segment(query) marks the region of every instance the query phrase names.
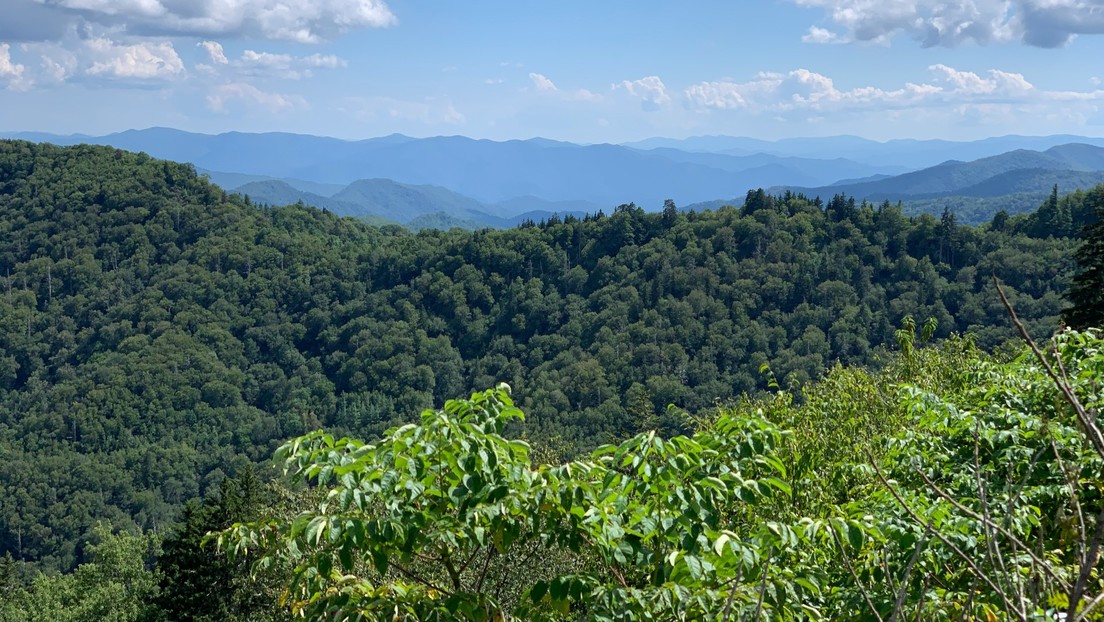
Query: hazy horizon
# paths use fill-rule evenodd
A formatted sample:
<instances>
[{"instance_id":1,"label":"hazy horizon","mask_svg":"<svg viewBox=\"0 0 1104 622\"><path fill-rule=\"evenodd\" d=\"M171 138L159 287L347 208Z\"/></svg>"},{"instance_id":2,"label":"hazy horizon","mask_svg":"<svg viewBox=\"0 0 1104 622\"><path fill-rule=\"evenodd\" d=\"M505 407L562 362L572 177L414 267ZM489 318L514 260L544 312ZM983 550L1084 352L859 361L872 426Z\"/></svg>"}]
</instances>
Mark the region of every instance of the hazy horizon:
<instances>
[{"instance_id":1,"label":"hazy horizon","mask_svg":"<svg viewBox=\"0 0 1104 622\"><path fill-rule=\"evenodd\" d=\"M1055 136L1065 136L1104 139L1104 128L1099 134L1062 132L1030 134L1026 133L1014 133L994 134L971 139L903 136L887 138L876 138L854 134L835 134L794 136L779 138L765 138L747 135L721 134L696 134L677 136L653 135L616 142L587 142L537 135L497 138L470 135L461 133L416 135L400 132L367 136L342 136L283 130L253 131L234 130L216 131L194 131L176 127L155 125L142 127L130 127L114 131L99 133L77 131L64 133L33 129L16 129L0 127L0 135L39 134L63 137L81 137L98 138L130 132L144 132L154 130L167 130L199 135L212 136L237 133L257 135L266 134L277 134L303 136L352 142L380 139L396 136L419 140L437 138L464 138L477 141L503 142L543 140L581 145L630 145L650 141L686 141L698 139L736 139L775 143L787 141L844 139L855 139L883 144L898 141L941 141L955 143L969 143L987 140L1013 138L1045 138Z\"/></svg>"},{"instance_id":2,"label":"hazy horizon","mask_svg":"<svg viewBox=\"0 0 1104 622\"><path fill-rule=\"evenodd\" d=\"M244 0L110 2L106 0L6 0L0 31L0 102L6 130L101 135L138 127L162 126L203 133L278 131L355 139L400 133L411 136L461 135L498 140L542 137L579 143L625 143L652 137L749 136L764 140L853 134L878 141L898 138L971 140L998 135L1104 134L1104 28L1100 0L981 0L964 4L925 0L906 4L860 0L776 0L751 4L706 0L691 6L622 1L533 4L493 0L471 4L401 0L322 0L308 3Z\"/></svg>"}]
</instances>

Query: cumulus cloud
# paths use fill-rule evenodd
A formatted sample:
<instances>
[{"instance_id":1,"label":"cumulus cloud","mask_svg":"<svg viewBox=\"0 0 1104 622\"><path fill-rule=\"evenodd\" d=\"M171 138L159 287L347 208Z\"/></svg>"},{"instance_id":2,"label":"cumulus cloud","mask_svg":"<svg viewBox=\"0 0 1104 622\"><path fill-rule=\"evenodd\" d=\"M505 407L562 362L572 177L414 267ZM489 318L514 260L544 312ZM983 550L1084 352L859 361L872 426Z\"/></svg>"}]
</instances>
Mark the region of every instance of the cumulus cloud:
<instances>
[{"instance_id":1,"label":"cumulus cloud","mask_svg":"<svg viewBox=\"0 0 1104 622\"><path fill-rule=\"evenodd\" d=\"M225 112L231 102L240 101L252 107L262 107L273 113L277 113L293 109L308 107L305 101L300 96L266 92L249 83L229 83L217 87L207 98L208 107L215 112Z\"/></svg>"},{"instance_id":2,"label":"cumulus cloud","mask_svg":"<svg viewBox=\"0 0 1104 622\"><path fill-rule=\"evenodd\" d=\"M320 68L329 69L347 66L347 61L334 55L327 55L315 54L304 57L298 57L287 54L280 54L265 52L260 52L246 49L240 59L234 62L234 66L240 69L247 75L284 78L285 79L298 79L312 76L312 69Z\"/></svg>"},{"instance_id":3,"label":"cumulus cloud","mask_svg":"<svg viewBox=\"0 0 1104 622\"><path fill-rule=\"evenodd\" d=\"M600 101L604 98L601 95L584 88L580 88L575 90L571 95L572 99L577 101L594 102Z\"/></svg>"},{"instance_id":4,"label":"cumulus cloud","mask_svg":"<svg viewBox=\"0 0 1104 622\"><path fill-rule=\"evenodd\" d=\"M184 63L170 41L147 41L136 43L124 43L105 37L79 38L73 33L62 42L36 42L20 44L25 59L38 58L38 68L33 73L33 81L36 86L50 86L74 80L105 80L126 84L148 84L184 78L187 74ZM31 78L25 78L26 83L31 83ZM29 67L27 73L32 73Z\"/></svg>"},{"instance_id":5,"label":"cumulus cloud","mask_svg":"<svg viewBox=\"0 0 1104 622\"><path fill-rule=\"evenodd\" d=\"M839 43L844 43L848 41L836 33L817 26L811 26L806 34L802 37L802 41L806 43L826 44Z\"/></svg>"},{"instance_id":6,"label":"cumulus cloud","mask_svg":"<svg viewBox=\"0 0 1104 622\"><path fill-rule=\"evenodd\" d=\"M662 106L671 102L671 98L668 94L665 84L658 76L649 76L636 80L625 80L612 86L616 89L623 89L633 96L640 98L644 110L649 111L657 110Z\"/></svg>"},{"instance_id":7,"label":"cumulus cloud","mask_svg":"<svg viewBox=\"0 0 1104 622\"><path fill-rule=\"evenodd\" d=\"M183 62L170 42L148 42L129 45L122 45L105 38L97 38L85 41L85 51L93 61L86 71L90 75L110 78L143 80L171 78L184 72Z\"/></svg>"},{"instance_id":8,"label":"cumulus cloud","mask_svg":"<svg viewBox=\"0 0 1104 622\"><path fill-rule=\"evenodd\" d=\"M997 94L1010 95L1026 93L1036 88L1021 74L1006 72L994 69L989 71L989 77L985 78L975 73L967 71L960 71L942 64L936 64L928 68L953 87L953 91L961 94L978 95L992 95Z\"/></svg>"},{"instance_id":9,"label":"cumulus cloud","mask_svg":"<svg viewBox=\"0 0 1104 622\"><path fill-rule=\"evenodd\" d=\"M552 80L543 75L538 73L530 72L529 77L538 91L549 92L557 92L558 89Z\"/></svg>"},{"instance_id":10,"label":"cumulus cloud","mask_svg":"<svg viewBox=\"0 0 1104 622\"><path fill-rule=\"evenodd\" d=\"M740 110L752 113L781 115L794 114L821 114L826 112L947 108L976 111L987 107L1050 106L1059 101L1078 101L1098 105L1104 102L1104 91L1064 92L1039 90L1021 74L994 69L982 74L958 69L942 64L929 66L933 79L920 83L907 82L900 87L888 89L874 86L860 86L846 89L838 87L831 77L805 69L798 69L785 73L763 73L746 82L722 81L704 82L693 85L684 92L685 103L690 109L707 110Z\"/></svg>"},{"instance_id":11,"label":"cumulus cloud","mask_svg":"<svg viewBox=\"0 0 1104 622\"><path fill-rule=\"evenodd\" d=\"M539 73L531 72L528 75L533 86L538 92L549 94L560 100L570 102L589 102L591 103L603 101L604 97L600 94L585 88L570 89L566 88L562 89L555 84L551 79Z\"/></svg>"},{"instance_id":12,"label":"cumulus cloud","mask_svg":"<svg viewBox=\"0 0 1104 622\"><path fill-rule=\"evenodd\" d=\"M42 69L39 79L47 83L63 83L79 71L79 61L76 55L66 49L56 48L47 49L40 54L40 62Z\"/></svg>"},{"instance_id":13,"label":"cumulus cloud","mask_svg":"<svg viewBox=\"0 0 1104 622\"><path fill-rule=\"evenodd\" d=\"M1041 47L1058 47L1066 44L1075 36L1081 34L1104 34L1104 0L1021 0L1016 3L1022 25L1022 38L1025 43Z\"/></svg>"},{"instance_id":14,"label":"cumulus cloud","mask_svg":"<svg viewBox=\"0 0 1104 622\"><path fill-rule=\"evenodd\" d=\"M24 77L25 68L22 64L18 64L13 61L10 52L10 46L6 43L0 43L0 83L6 83L8 88L19 90L29 87L29 84Z\"/></svg>"},{"instance_id":15,"label":"cumulus cloud","mask_svg":"<svg viewBox=\"0 0 1104 622\"><path fill-rule=\"evenodd\" d=\"M249 37L315 43L334 38L352 30L387 27L397 23L396 17L384 0L319 0L291 2L284 0L206 0L200 3L189 0L37 0L49 7L103 26L119 26L134 34L175 35L206 37L214 36ZM26 0L11 0L22 4Z\"/></svg>"},{"instance_id":16,"label":"cumulus cloud","mask_svg":"<svg viewBox=\"0 0 1104 622\"><path fill-rule=\"evenodd\" d=\"M206 50L212 63L225 65L229 63L229 61L225 55L223 47L220 43L213 41L202 41L196 45Z\"/></svg>"},{"instance_id":17,"label":"cumulus cloud","mask_svg":"<svg viewBox=\"0 0 1104 622\"><path fill-rule=\"evenodd\" d=\"M925 46L954 46L967 42L983 44L1017 41L1040 47L1058 47L1066 44L1077 35L1104 34L1104 0L972 0L961 2L948 2L942 0L790 0L798 5L823 9L833 24L845 31L845 35L838 35L824 28L813 26L802 40L812 43L825 43L842 41L878 42L901 32L919 41Z\"/></svg>"}]
</instances>

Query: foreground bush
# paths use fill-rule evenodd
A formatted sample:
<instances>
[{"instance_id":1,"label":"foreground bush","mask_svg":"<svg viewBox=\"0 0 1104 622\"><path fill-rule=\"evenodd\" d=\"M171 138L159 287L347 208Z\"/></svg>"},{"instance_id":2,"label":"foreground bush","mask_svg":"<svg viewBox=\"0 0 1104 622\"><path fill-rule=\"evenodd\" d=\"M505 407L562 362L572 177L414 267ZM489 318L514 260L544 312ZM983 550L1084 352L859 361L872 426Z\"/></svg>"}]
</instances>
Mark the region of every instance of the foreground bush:
<instances>
[{"instance_id":1,"label":"foreground bush","mask_svg":"<svg viewBox=\"0 0 1104 622\"><path fill-rule=\"evenodd\" d=\"M371 444L314 433L287 443L277 453L292 477L327 491L324 500L291 521L267 520L232 528L217 537L232 554L263 551L258 569L290 563L287 606L310 619L465 620L694 620L708 619L1005 620L1100 619L1104 580L1098 565L1104 533L1104 446L1098 447L1095 411L1103 399L1104 342L1097 333L1064 332L1038 358L1029 351L1005 363L980 354L964 339L912 352L875 375L840 368L805 393L797 407L788 396L730 407L691 435L666 439L649 432L598 450L588 459L555 466L532 464L528 443L508 438L523 417L504 385L423 413L420 424L398 427ZM885 435L823 436L825 421L853 422L865 405L889 424ZM810 469L802 458L819 442L831 443L816 455L831 468ZM818 475L822 491L814 496L807 492ZM773 421L785 419L795 432L782 431Z\"/></svg>"}]
</instances>

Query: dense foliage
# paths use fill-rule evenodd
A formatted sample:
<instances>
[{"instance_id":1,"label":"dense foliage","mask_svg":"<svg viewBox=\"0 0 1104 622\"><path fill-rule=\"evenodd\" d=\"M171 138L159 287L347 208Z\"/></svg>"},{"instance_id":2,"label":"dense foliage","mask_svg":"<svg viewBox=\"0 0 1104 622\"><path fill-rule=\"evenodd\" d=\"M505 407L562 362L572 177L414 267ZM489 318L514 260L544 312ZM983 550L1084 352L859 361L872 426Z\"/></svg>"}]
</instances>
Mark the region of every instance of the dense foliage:
<instances>
[{"instance_id":1,"label":"dense foliage","mask_svg":"<svg viewBox=\"0 0 1104 622\"><path fill-rule=\"evenodd\" d=\"M978 229L956 226L953 216L906 218L894 206L750 193L743 208L683 214L672 205L654 215L627 204L608 216L561 220L504 231L407 231L394 227L377 228L304 207L260 208L204 182L190 167L102 147L64 147L0 141L0 455L0 553L45 569L67 569L92 558L83 545L100 519L126 530L161 530L172 524L184 502L215 490L225 476L264 459L280 441L323 425L340 433L373 434L453 395L506 380L529 415L525 434L546 450L566 457L653 427L671 435L690 429L669 403L694 413L767 386L759 367L768 362L783 387L817 378L832 363L877 364L905 314L938 319L937 337L968 330L987 348L1010 336L987 280L994 273L1007 283L1013 302L1039 333L1055 328L1072 265L1073 239L1030 236L1016 220Z\"/></svg>"},{"instance_id":2,"label":"dense foliage","mask_svg":"<svg viewBox=\"0 0 1104 622\"><path fill-rule=\"evenodd\" d=\"M264 550L260 570L278 561L294 569L287 580L290 609L312 620L589 620L1007 620L1102 619L1104 576L1098 563L1104 538L1104 439L1094 413L1101 400L1104 341L1095 333L1063 332L1053 342L1053 355L1027 352L1008 362L994 361L960 338L939 349L911 349L880 375L839 368L807 391L808 402L794 408L787 395L726 409L691 435L664 439L651 431L597 451L588 459L560 465L534 465L527 444L502 436L509 422L521 416L504 386L423 413L420 424L403 426L371 444L314 433L289 442L278 451L287 471L328 491L325 498L291 519L274 517L225 531L218 539L232 552ZM862 434L872 422L890 434ZM824 424L846 427L857 435L835 433ZM871 400L868 408L855 408L855 398ZM798 424L786 432L778 422Z\"/></svg>"}]
</instances>

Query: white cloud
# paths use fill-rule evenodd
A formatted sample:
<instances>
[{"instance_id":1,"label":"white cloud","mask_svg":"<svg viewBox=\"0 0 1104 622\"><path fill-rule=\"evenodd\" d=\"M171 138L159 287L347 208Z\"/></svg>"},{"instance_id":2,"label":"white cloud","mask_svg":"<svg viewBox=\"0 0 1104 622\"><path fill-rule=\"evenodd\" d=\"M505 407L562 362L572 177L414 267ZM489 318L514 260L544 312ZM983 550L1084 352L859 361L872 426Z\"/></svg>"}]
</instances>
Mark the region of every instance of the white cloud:
<instances>
[{"instance_id":1,"label":"white cloud","mask_svg":"<svg viewBox=\"0 0 1104 622\"><path fill-rule=\"evenodd\" d=\"M287 95L263 91L255 86L247 83L231 83L218 86L207 98L208 105L214 112L225 112L229 103L233 101L243 101L251 106L259 106L276 113L298 108L306 108L307 104L303 98L295 95Z\"/></svg>"},{"instance_id":2,"label":"white cloud","mask_svg":"<svg viewBox=\"0 0 1104 622\"><path fill-rule=\"evenodd\" d=\"M577 101L593 102L597 102L603 99L602 95L593 92L585 88L581 88L576 90L572 93L571 98Z\"/></svg>"},{"instance_id":3,"label":"white cloud","mask_svg":"<svg viewBox=\"0 0 1104 622\"><path fill-rule=\"evenodd\" d=\"M316 53L299 59L300 63L308 67L319 68L340 68L348 66L346 61L335 55L324 55Z\"/></svg>"},{"instance_id":4,"label":"white cloud","mask_svg":"<svg viewBox=\"0 0 1104 622\"><path fill-rule=\"evenodd\" d=\"M254 77L269 77L285 79L295 79L308 78L313 75L312 69L331 69L348 66L346 61L334 55L313 54L305 57L298 57L288 54L280 54L247 49L242 53L241 57L230 63L231 69L242 75Z\"/></svg>"},{"instance_id":5,"label":"white cloud","mask_svg":"<svg viewBox=\"0 0 1104 622\"><path fill-rule=\"evenodd\" d=\"M108 27L125 27L129 33L162 35L252 37L314 43L334 38L353 30L391 26L397 23L396 17L384 0L205 0L201 2L186 0L46 0L38 0L51 8L76 12L88 21Z\"/></svg>"},{"instance_id":6,"label":"white cloud","mask_svg":"<svg viewBox=\"0 0 1104 622\"><path fill-rule=\"evenodd\" d=\"M802 37L802 41L806 43L824 44L843 43L848 42L845 38L838 35L838 34L823 28L815 26L810 26L808 32Z\"/></svg>"},{"instance_id":7,"label":"white cloud","mask_svg":"<svg viewBox=\"0 0 1104 622\"><path fill-rule=\"evenodd\" d=\"M7 82L7 87L16 90L22 90L29 87L30 83L24 76L25 67L21 64L17 64L12 60L10 52L10 46L6 43L0 43L0 82Z\"/></svg>"},{"instance_id":8,"label":"white cloud","mask_svg":"<svg viewBox=\"0 0 1104 622\"><path fill-rule=\"evenodd\" d=\"M537 90L545 92L556 92L559 90L554 83L550 79L543 75L538 73L530 72L529 77L533 83Z\"/></svg>"},{"instance_id":9,"label":"white cloud","mask_svg":"<svg viewBox=\"0 0 1104 622\"><path fill-rule=\"evenodd\" d=\"M630 94L641 99L642 105L645 110L655 110L671 102L664 83L658 76L648 76L634 81L625 80L612 86L615 89L624 89Z\"/></svg>"},{"instance_id":10,"label":"white cloud","mask_svg":"<svg viewBox=\"0 0 1104 622\"><path fill-rule=\"evenodd\" d=\"M224 65L229 64L229 61L225 55L223 47L220 43L213 41L202 41L196 45L203 48L207 51L212 63Z\"/></svg>"},{"instance_id":11,"label":"white cloud","mask_svg":"<svg viewBox=\"0 0 1104 622\"><path fill-rule=\"evenodd\" d=\"M444 122L451 125L456 125L463 124L466 120L465 116L450 103L447 106L443 119Z\"/></svg>"},{"instance_id":12,"label":"white cloud","mask_svg":"<svg viewBox=\"0 0 1104 622\"><path fill-rule=\"evenodd\" d=\"M563 101L574 102L599 102L605 100L602 95L585 88L569 89L561 89L549 78L539 73L531 72L528 75L533 85L537 91L542 93L553 94L555 98Z\"/></svg>"},{"instance_id":13,"label":"white cloud","mask_svg":"<svg viewBox=\"0 0 1104 622\"><path fill-rule=\"evenodd\" d=\"M42 73L40 80L44 77L48 83L62 83L77 73L79 66L79 62L77 56L65 49L58 47L43 49L40 56L40 63L42 67Z\"/></svg>"},{"instance_id":14,"label":"white cloud","mask_svg":"<svg viewBox=\"0 0 1104 622\"><path fill-rule=\"evenodd\" d=\"M104 37L85 41L85 51L93 61L86 71L90 75L110 78L148 80L153 79L165 79L173 77L184 72L184 65L170 42L148 42L129 45L121 45Z\"/></svg>"},{"instance_id":15,"label":"white cloud","mask_svg":"<svg viewBox=\"0 0 1104 622\"><path fill-rule=\"evenodd\" d=\"M127 44L104 37L80 38L73 32L62 42L23 43L20 47L24 53L39 58L39 66L34 73L34 82L40 86L58 84L78 79L89 80L105 80L143 83L179 79L187 74L182 60L171 43L166 41L149 41Z\"/></svg>"},{"instance_id":16,"label":"white cloud","mask_svg":"<svg viewBox=\"0 0 1104 622\"><path fill-rule=\"evenodd\" d=\"M685 97L692 107L723 110L741 109L750 107L753 102L776 100L776 93L784 78L783 74L769 73L761 73L753 80L743 83L728 81L703 82L691 86L685 92Z\"/></svg>"},{"instance_id":17,"label":"white cloud","mask_svg":"<svg viewBox=\"0 0 1104 622\"><path fill-rule=\"evenodd\" d=\"M1035 89L1033 85L1027 81L1022 74L1005 72L998 70L989 70L989 78L984 78L975 73L967 71L960 71L942 64L936 64L928 68L942 77L944 81L954 87L953 92L961 94L974 95L1012 95L1026 93Z\"/></svg>"},{"instance_id":18,"label":"white cloud","mask_svg":"<svg viewBox=\"0 0 1104 622\"><path fill-rule=\"evenodd\" d=\"M975 114L982 110L1010 110L1033 114L1039 110L1054 107L1055 102L1078 102L1092 107L1091 112L1104 104L1104 91L1064 92L1039 90L1021 74L994 69L982 74L956 69L940 63L929 67L934 79L920 84L909 82L892 89L866 85L847 89L840 89L831 77L801 68L787 73L764 73L747 82L721 81L698 83L685 90L684 97L688 108L704 111L742 110L748 113L779 116L853 112L874 111L951 109L962 115Z\"/></svg>"},{"instance_id":19,"label":"white cloud","mask_svg":"<svg viewBox=\"0 0 1104 622\"><path fill-rule=\"evenodd\" d=\"M953 46L968 42L984 44L1017 41L1040 47L1058 47L1064 45L1077 35L1104 34L1104 0L969 0L961 2L948 2L944 0L789 0L798 5L823 9L831 21L847 33L841 36L814 25L802 39L807 42L822 43L839 40L869 42L883 41L898 33L907 35L927 46Z\"/></svg>"}]
</instances>

